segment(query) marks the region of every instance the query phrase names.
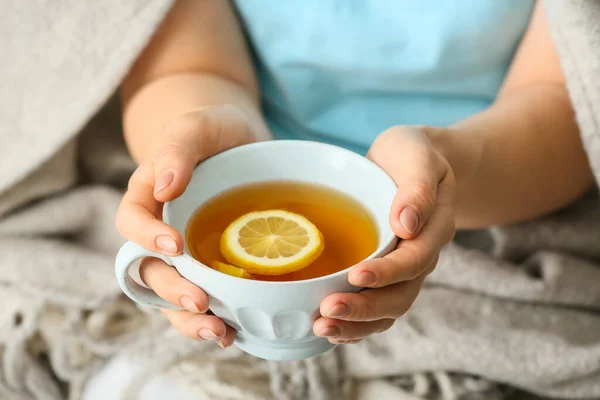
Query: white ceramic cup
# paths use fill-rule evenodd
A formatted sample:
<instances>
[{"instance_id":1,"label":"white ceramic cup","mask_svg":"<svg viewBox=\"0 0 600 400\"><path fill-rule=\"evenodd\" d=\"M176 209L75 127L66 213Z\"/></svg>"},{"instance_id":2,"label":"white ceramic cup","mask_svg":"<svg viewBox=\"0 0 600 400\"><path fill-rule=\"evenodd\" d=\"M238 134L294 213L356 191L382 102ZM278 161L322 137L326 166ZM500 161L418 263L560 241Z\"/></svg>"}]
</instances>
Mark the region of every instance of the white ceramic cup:
<instances>
[{"instance_id":1,"label":"white ceramic cup","mask_svg":"<svg viewBox=\"0 0 600 400\"><path fill-rule=\"evenodd\" d=\"M186 244L182 256L169 257L149 251L132 242L127 242L118 253L115 264L116 278L125 294L141 305L157 308L179 309L158 296L151 290L139 284L130 276L129 268L144 257L156 257L175 267L181 275L204 290L209 295L211 311L237 330L235 344L244 351L261 358L273 360L296 360L315 356L335 346L313 334L312 324L319 315L320 302L328 295L338 292L356 292L361 289L348 284L348 269L330 275L303 281L276 282L241 279L221 273L204 265L192 257ZM389 225L389 210L396 192L396 185L384 171L366 158L345 149L321 143L301 141L269 141L234 148L203 161L195 170L191 182L182 196L164 205L163 220L179 231L184 238L189 219L204 202L229 189L255 182L278 181L294 181L320 184L336 189L358 200L370 213L377 227L379 238L378 248L368 259L385 255L395 247L397 240Z\"/></svg>"}]
</instances>

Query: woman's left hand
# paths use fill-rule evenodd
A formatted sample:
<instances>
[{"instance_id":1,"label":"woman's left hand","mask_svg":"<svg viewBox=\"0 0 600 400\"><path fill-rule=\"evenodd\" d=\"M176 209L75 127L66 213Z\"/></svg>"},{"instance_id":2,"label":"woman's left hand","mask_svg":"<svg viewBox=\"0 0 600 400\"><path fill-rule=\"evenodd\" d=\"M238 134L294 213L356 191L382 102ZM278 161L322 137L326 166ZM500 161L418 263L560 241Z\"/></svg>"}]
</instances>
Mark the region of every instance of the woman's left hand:
<instances>
[{"instance_id":1,"label":"woman's left hand","mask_svg":"<svg viewBox=\"0 0 600 400\"><path fill-rule=\"evenodd\" d=\"M382 258L374 259L358 264L349 272L349 283L366 289L358 293L336 293L325 298L320 305L321 317L314 322L313 330L317 336L327 337L332 344L354 344L368 336L387 330L410 308L420 291L425 277L434 270L438 260L440 250L453 239L455 231L454 214L454 199L455 183L453 171L445 158L433 145L428 136L428 128L398 126L387 130L376 139L367 156L386 171L399 187L390 211L390 224L396 235L402 239L395 250Z\"/></svg>"}]
</instances>

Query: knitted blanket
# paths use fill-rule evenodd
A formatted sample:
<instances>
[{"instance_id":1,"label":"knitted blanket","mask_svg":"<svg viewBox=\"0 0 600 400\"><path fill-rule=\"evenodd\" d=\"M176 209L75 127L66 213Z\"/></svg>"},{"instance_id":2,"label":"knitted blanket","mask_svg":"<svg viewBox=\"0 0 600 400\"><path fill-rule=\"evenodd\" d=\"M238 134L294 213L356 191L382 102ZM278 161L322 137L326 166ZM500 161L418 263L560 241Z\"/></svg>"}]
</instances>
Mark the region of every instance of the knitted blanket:
<instances>
[{"instance_id":1,"label":"knitted blanket","mask_svg":"<svg viewBox=\"0 0 600 400\"><path fill-rule=\"evenodd\" d=\"M113 277L113 258L123 240L114 230L113 219L125 182L135 165L126 154L120 131L119 106L112 96L120 81L170 7L171 0L107 0L95 2L36 0L3 0L0 21L0 243L0 399L14 400L80 398L85 383L115 354L127 355L143 366L122 397L133 398L150 375L163 374L178 380L204 399L378 399L508 399L511 386L548 398L600 398L600 199L596 190L569 208L549 216L517 226L458 234L455 242L443 251L439 266L429 278L413 308L386 333L306 361L271 363L253 358L234 348L223 351L212 343L192 342L178 335L157 312L139 308L122 296ZM600 176L600 4L597 0L546 0L544 4L565 74L585 146L598 183Z\"/></svg>"}]
</instances>

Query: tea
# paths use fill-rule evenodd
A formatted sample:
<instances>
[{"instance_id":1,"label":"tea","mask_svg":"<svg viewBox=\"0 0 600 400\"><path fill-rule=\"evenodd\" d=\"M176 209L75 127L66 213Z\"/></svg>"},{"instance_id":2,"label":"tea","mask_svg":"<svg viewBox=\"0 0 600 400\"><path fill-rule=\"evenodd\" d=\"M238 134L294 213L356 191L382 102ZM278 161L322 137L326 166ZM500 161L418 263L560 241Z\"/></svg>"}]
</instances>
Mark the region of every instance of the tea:
<instances>
[{"instance_id":1,"label":"tea","mask_svg":"<svg viewBox=\"0 0 600 400\"><path fill-rule=\"evenodd\" d=\"M313 184L294 182L266 182L237 187L227 191L211 199L198 209L190 220L186 234L186 242L192 256L207 266L212 266L214 261L227 262L221 253L220 248L221 235L232 222L250 212L268 210L284 210L304 216L321 231L324 241L324 249L318 258L308 266L298 271L278 276L252 275L254 279L274 281L292 281L310 279L331 274L350 267L371 255L378 248L378 236L376 227L368 212L360 203L343 193L327 187Z\"/></svg>"}]
</instances>

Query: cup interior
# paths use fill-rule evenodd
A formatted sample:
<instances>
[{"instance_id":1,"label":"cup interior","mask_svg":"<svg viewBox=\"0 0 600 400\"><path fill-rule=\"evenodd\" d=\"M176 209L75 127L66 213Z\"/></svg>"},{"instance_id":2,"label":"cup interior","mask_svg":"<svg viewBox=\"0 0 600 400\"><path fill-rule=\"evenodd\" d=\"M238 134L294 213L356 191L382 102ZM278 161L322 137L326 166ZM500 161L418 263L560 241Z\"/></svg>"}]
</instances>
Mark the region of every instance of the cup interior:
<instances>
[{"instance_id":1,"label":"cup interior","mask_svg":"<svg viewBox=\"0 0 600 400\"><path fill-rule=\"evenodd\" d=\"M235 148L214 156L201 163L194 171L191 181L183 195L165 205L163 216L165 220L185 237L188 221L198 208L208 200L232 188L253 183L273 181L292 181L316 184L326 186L342 192L358 201L370 214L378 232L379 244L374 254L379 253L397 239L389 226L389 211L397 188L392 179L374 163L355 153L338 147L321 143L304 141L271 141L252 144ZM185 253L190 254L186 244Z\"/></svg>"}]
</instances>

